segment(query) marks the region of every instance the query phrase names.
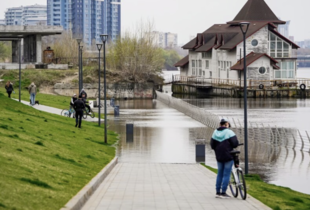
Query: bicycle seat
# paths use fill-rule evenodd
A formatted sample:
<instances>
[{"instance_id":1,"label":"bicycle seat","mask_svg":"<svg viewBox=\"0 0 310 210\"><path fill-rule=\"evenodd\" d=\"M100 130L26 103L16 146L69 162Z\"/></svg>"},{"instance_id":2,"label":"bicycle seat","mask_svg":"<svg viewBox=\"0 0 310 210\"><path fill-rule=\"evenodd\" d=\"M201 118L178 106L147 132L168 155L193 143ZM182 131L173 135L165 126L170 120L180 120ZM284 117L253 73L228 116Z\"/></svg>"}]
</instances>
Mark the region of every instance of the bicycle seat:
<instances>
[{"instance_id":1,"label":"bicycle seat","mask_svg":"<svg viewBox=\"0 0 310 210\"><path fill-rule=\"evenodd\" d=\"M234 150L229 153L233 155L240 154L240 151L236 151Z\"/></svg>"}]
</instances>

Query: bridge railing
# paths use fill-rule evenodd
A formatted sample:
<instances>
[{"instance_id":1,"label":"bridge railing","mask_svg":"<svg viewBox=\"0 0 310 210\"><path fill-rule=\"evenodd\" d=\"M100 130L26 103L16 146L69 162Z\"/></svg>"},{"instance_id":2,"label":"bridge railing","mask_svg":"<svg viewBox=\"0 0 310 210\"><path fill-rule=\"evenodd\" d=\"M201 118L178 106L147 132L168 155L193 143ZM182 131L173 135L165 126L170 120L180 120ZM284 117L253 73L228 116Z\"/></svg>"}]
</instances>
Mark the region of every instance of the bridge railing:
<instances>
[{"instance_id":1,"label":"bridge railing","mask_svg":"<svg viewBox=\"0 0 310 210\"><path fill-rule=\"evenodd\" d=\"M244 85L244 80L225 79L211 78L200 77L194 76L172 75L172 79L168 81L170 82L168 83L181 83L195 85L205 85L220 86L239 87L243 87ZM263 80L258 80L248 79L247 82L247 87L250 89L267 89L275 87L282 88L296 88L300 87L300 85L304 84L306 88L310 87L310 79L304 78L299 78L297 79L285 79Z\"/></svg>"},{"instance_id":2,"label":"bridge railing","mask_svg":"<svg viewBox=\"0 0 310 210\"><path fill-rule=\"evenodd\" d=\"M270 127L272 126L261 123L256 123L249 121L248 124L248 133L249 147L255 149L257 144L266 144L270 146L277 147L284 147L288 149L292 149L297 150L308 152L310 153L310 132L305 131L301 132L300 130L293 128L280 128L276 126ZM232 127L232 129L236 134L241 142L244 142L244 122L243 122L236 118L229 118L225 116L220 116L216 115L211 112L199 107L193 105L180 99L174 98L172 96L156 91L157 96L157 100L158 100L179 111L208 127L202 130L202 133L200 137L205 139L209 142L211 138L213 130L219 126L220 119L224 118L228 119Z\"/></svg>"}]
</instances>

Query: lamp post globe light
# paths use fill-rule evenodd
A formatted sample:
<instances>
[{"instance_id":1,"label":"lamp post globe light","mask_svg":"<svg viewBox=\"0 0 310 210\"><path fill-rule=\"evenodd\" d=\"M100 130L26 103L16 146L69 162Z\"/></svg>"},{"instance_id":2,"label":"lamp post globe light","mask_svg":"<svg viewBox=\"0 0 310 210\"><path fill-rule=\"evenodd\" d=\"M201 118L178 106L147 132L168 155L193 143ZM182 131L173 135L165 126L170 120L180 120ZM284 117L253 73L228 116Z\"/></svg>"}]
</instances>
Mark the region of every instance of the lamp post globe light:
<instances>
[{"instance_id":1,"label":"lamp post globe light","mask_svg":"<svg viewBox=\"0 0 310 210\"><path fill-rule=\"evenodd\" d=\"M100 127L101 123L101 103L100 99L101 101L100 95L101 91L100 86L100 78L101 74L100 63L100 52L102 48L103 45L101 44L96 44L97 48L99 52L98 56L99 55L98 61L99 65L98 76L98 81L99 79L98 84L98 124Z\"/></svg>"},{"instance_id":2,"label":"lamp post globe light","mask_svg":"<svg viewBox=\"0 0 310 210\"><path fill-rule=\"evenodd\" d=\"M246 34L248 30L250 23L248 22L240 22L239 25L241 30L243 34L243 55L244 65L243 63L244 69L243 67L244 73L244 97L243 95L244 99L244 144L245 162L245 174L248 174L248 145L247 120L247 74L246 55Z\"/></svg>"},{"instance_id":3,"label":"lamp post globe light","mask_svg":"<svg viewBox=\"0 0 310 210\"><path fill-rule=\"evenodd\" d=\"M80 39L76 39L78 44L78 61L79 73L78 71L79 79L79 95L81 91L81 73L80 58L80 46L82 39L78 38Z\"/></svg>"},{"instance_id":4,"label":"lamp post globe light","mask_svg":"<svg viewBox=\"0 0 310 210\"><path fill-rule=\"evenodd\" d=\"M105 53L106 55L105 45L108 39L108 35L106 34L101 34L100 37L103 43L104 59L104 136L105 134L104 138L104 142L107 143L107 114L106 97L107 93L106 88L107 90L106 85L106 58Z\"/></svg>"}]
</instances>

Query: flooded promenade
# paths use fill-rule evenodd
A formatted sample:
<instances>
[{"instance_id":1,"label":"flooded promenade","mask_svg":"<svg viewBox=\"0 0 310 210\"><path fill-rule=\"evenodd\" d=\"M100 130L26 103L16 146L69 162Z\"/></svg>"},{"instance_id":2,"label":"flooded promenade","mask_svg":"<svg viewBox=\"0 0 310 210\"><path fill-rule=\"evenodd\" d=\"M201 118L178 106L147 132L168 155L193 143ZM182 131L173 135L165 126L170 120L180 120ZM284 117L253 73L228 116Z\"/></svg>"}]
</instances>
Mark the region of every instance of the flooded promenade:
<instances>
[{"instance_id":1,"label":"flooded promenade","mask_svg":"<svg viewBox=\"0 0 310 210\"><path fill-rule=\"evenodd\" d=\"M115 102L121 106L121 116L116 118L112 117L109 118L109 129L114 130L120 134L120 141L117 147L117 154L120 158L120 162L169 163L195 163L195 138L199 137L199 132L207 127L200 123L156 100L123 100ZM261 145L260 150L250 150L250 163L249 167L250 173L258 173L267 182L291 188L304 193L310 194L310 190L305 183L309 183L310 171L310 153L308 152L290 148L280 147L275 147L271 148L267 145ZM260 100L249 101L249 121L260 122L266 124L295 129L306 130L310 131L307 122L310 118L309 113L309 109L310 100L298 99L282 99L279 101L270 101L265 99L264 101ZM196 106L201 107L221 117L237 118L242 122L243 116L243 103L238 99L231 99L214 98L210 99L182 99ZM206 164L215 167L216 165L214 153L207 143L206 148ZM134 137L133 142L126 141L126 124L134 123Z\"/></svg>"}]
</instances>

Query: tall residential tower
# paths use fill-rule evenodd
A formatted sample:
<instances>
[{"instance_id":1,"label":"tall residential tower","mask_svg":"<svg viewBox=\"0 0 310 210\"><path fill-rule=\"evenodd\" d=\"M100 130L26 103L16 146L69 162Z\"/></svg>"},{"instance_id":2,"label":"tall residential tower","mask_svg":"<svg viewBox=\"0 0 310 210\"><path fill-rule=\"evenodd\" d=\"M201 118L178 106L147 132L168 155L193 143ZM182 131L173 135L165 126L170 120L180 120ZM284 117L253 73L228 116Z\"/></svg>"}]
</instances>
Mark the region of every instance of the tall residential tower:
<instances>
[{"instance_id":1,"label":"tall residential tower","mask_svg":"<svg viewBox=\"0 0 310 210\"><path fill-rule=\"evenodd\" d=\"M7 10L5 13L5 24L8 25L34 25L41 24L46 25L47 17L46 5L35 5L25 6L9 8Z\"/></svg>"},{"instance_id":2,"label":"tall residential tower","mask_svg":"<svg viewBox=\"0 0 310 210\"><path fill-rule=\"evenodd\" d=\"M120 34L121 30L121 0L52 0L47 0L48 14L48 25L59 25L63 26L67 30L72 30L74 37L79 38L83 38L84 43L90 45L100 41L100 34L108 34L111 40L115 41Z\"/></svg>"}]
</instances>

